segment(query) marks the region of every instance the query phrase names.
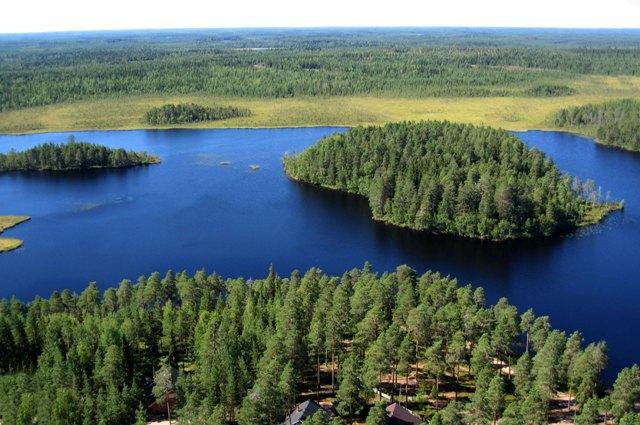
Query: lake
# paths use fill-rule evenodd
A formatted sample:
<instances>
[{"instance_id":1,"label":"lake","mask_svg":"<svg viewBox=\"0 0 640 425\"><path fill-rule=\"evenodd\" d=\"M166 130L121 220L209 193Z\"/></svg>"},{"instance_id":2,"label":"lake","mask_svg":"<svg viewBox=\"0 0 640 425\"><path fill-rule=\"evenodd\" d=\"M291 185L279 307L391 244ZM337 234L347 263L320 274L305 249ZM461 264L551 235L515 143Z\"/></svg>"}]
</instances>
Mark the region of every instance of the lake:
<instances>
[{"instance_id":1,"label":"lake","mask_svg":"<svg viewBox=\"0 0 640 425\"><path fill-rule=\"evenodd\" d=\"M532 306L537 314L550 314L554 326L568 331L581 330L589 341L605 339L610 347L611 366L608 377L624 366L640 361L640 274L640 155L600 146L572 134L536 131L516 133L523 141L550 154L563 170L585 179L592 178L615 199L626 200L626 211L614 214L601 224L564 237L501 244L439 236L390 227L371 221L366 199L315 188L289 181L282 171L281 158L286 153L299 152L323 136L343 129L329 128L294 129L150 130L61 133L0 137L0 153L15 148L20 150L48 141L63 142L70 133L80 140L152 153L161 156L161 165L120 170L101 170L68 174L16 173L0 175L0 214L26 214L33 219L3 234L24 239L24 248L0 255L0 297L17 296L26 300L68 287L79 292L90 281L97 281L102 288L155 271L207 269L226 276L263 277L271 263L281 275L315 266L335 275L370 261L376 270L387 271L405 262L421 272L429 269L452 275L461 282L484 286L491 303L504 295L522 310Z\"/></svg>"}]
</instances>

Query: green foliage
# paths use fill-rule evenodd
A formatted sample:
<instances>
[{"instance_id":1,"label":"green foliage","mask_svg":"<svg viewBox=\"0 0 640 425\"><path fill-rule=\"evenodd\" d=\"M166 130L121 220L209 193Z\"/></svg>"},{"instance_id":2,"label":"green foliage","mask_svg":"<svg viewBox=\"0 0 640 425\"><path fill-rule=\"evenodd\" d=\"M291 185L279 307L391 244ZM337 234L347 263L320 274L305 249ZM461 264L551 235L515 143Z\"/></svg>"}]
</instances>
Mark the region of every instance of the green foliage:
<instances>
[{"instance_id":1,"label":"green foliage","mask_svg":"<svg viewBox=\"0 0 640 425\"><path fill-rule=\"evenodd\" d=\"M307 419L302 423L305 425L328 425L329 421L326 413L320 410L314 414L314 415Z\"/></svg>"},{"instance_id":2,"label":"green foliage","mask_svg":"<svg viewBox=\"0 0 640 425\"><path fill-rule=\"evenodd\" d=\"M336 403L335 407L337 412L342 416L347 417L353 417L361 412L365 404L365 399L364 395L365 391L364 386L361 380L361 374L359 368L358 359L352 355L345 359L345 361L340 370L340 384L336 396Z\"/></svg>"},{"instance_id":3,"label":"green foliage","mask_svg":"<svg viewBox=\"0 0 640 425\"><path fill-rule=\"evenodd\" d=\"M515 370L515 374L513 378L513 382L515 387L515 393L522 401L529 393L533 384L532 369L532 364L530 356L528 352L524 352L518 360Z\"/></svg>"},{"instance_id":4,"label":"green foliage","mask_svg":"<svg viewBox=\"0 0 640 425\"><path fill-rule=\"evenodd\" d=\"M535 375L534 385L539 389L540 393L548 400L558 388L561 382L562 365L560 360L566 344L566 337L564 333L559 331L552 331L548 336L544 344L539 350L534 357L532 370Z\"/></svg>"},{"instance_id":5,"label":"green foliage","mask_svg":"<svg viewBox=\"0 0 640 425\"><path fill-rule=\"evenodd\" d=\"M576 228L587 207L580 185L574 185L569 177L561 174L555 164L540 151L528 148L520 140L504 131L485 127L433 121L413 123L408 122L352 129L343 134L330 135L298 155L284 157L285 172L294 179L367 197L375 219L419 230L498 240L554 234ZM505 324L504 332L513 333L514 323Z\"/></svg>"},{"instance_id":6,"label":"green foliage","mask_svg":"<svg viewBox=\"0 0 640 425\"><path fill-rule=\"evenodd\" d=\"M433 417L430 423L432 425L464 425L463 408L464 407L461 403L453 401L447 404L445 408L437 412Z\"/></svg>"},{"instance_id":7,"label":"green foliage","mask_svg":"<svg viewBox=\"0 0 640 425\"><path fill-rule=\"evenodd\" d=\"M6 154L0 154L0 172L33 170L46 171L80 170L94 168L119 168L158 163L158 158L145 153L133 152L122 149L113 149L98 145L84 142L76 142L71 136L66 144L46 143L21 152L10 151Z\"/></svg>"},{"instance_id":8,"label":"green foliage","mask_svg":"<svg viewBox=\"0 0 640 425\"><path fill-rule=\"evenodd\" d=\"M500 417L511 386L498 373L493 359L506 363L510 355L521 355L514 377L517 397L505 410L505 423L546 423L550 389L565 387L567 376L579 376L581 394L601 385L599 375L606 362L604 345L596 343L584 348L550 327L548 318L538 319L531 313L531 332L536 336L528 354L521 354L525 331L507 332L518 312L503 299L494 306L485 305L483 292L430 271L420 276L406 266L379 276L369 266L349 271L339 278L329 276L317 269L280 278L272 269L264 280L223 279L216 274L156 273L102 292L92 283L78 295L66 290L25 304L16 299L0 301L0 421L4 425L47 424L130 424L144 421L144 407L156 400L182 423L222 425L229 422L244 425L281 423L294 405L315 391L319 346L321 353L326 382L333 349L338 371L335 409L343 417L363 419L375 385L398 397L400 388L387 377L415 371L416 353L420 354L420 385L436 389L436 384L454 385L447 371L467 368L468 348L473 346L471 360L475 389L467 406L450 401L433 419L437 424L460 425L464 413L473 424L490 423ZM618 419L630 410L638 389L638 367L621 372L611 396ZM382 419L381 405L370 409L370 424ZM491 346L499 341L511 351ZM326 423L314 417L310 423ZM457 344L459 353L449 354Z\"/></svg>"},{"instance_id":9,"label":"green foliage","mask_svg":"<svg viewBox=\"0 0 640 425\"><path fill-rule=\"evenodd\" d=\"M487 389L486 395L488 408L493 422L494 424L501 416L505 404L504 399L505 395L504 380L498 373L491 380Z\"/></svg>"},{"instance_id":10,"label":"green foliage","mask_svg":"<svg viewBox=\"0 0 640 425\"><path fill-rule=\"evenodd\" d=\"M569 387L574 393L579 404L582 404L595 396L597 392L599 382L598 377L601 371L605 368L607 361L607 352L605 343L591 344L583 351L578 351L575 356L568 369Z\"/></svg>"},{"instance_id":11,"label":"green foliage","mask_svg":"<svg viewBox=\"0 0 640 425\"><path fill-rule=\"evenodd\" d=\"M640 413L630 412L628 413L627 413L619 420L618 425L640 425Z\"/></svg>"},{"instance_id":12,"label":"green foliage","mask_svg":"<svg viewBox=\"0 0 640 425\"><path fill-rule=\"evenodd\" d=\"M282 30L206 30L170 32L146 32L58 35L54 38L5 36L0 41L3 65L0 69L0 110L56 103L90 97L130 94L169 94L204 93L214 95L252 97L341 96L359 94L389 94L407 96L490 96L521 95L523 85L543 85L563 82L577 74L622 74L637 75L640 65L636 33L559 32L540 30L398 29L394 30L346 29Z\"/></svg>"},{"instance_id":13,"label":"green foliage","mask_svg":"<svg viewBox=\"0 0 640 425\"><path fill-rule=\"evenodd\" d=\"M141 403L135 413L135 420L134 425L146 425L147 421L146 412Z\"/></svg>"},{"instance_id":14,"label":"green foliage","mask_svg":"<svg viewBox=\"0 0 640 425\"><path fill-rule=\"evenodd\" d=\"M591 104L572 108L562 109L555 115L554 120L556 126L574 128L588 131L592 129L599 142L610 145L634 151L640 151L640 101L629 99L597 104Z\"/></svg>"},{"instance_id":15,"label":"green foliage","mask_svg":"<svg viewBox=\"0 0 640 425\"><path fill-rule=\"evenodd\" d=\"M385 403L376 403L369 411L366 420L366 425L386 425L388 420L385 408Z\"/></svg>"},{"instance_id":16,"label":"green foliage","mask_svg":"<svg viewBox=\"0 0 640 425\"><path fill-rule=\"evenodd\" d=\"M251 115L247 108L241 108L230 106L220 106L208 107L192 103L185 104L167 104L160 107L153 108L146 113L144 118L145 122L154 125L179 124L193 123L207 121L221 120Z\"/></svg>"},{"instance_id":17,"label":"green foliage","mask_svg":"<svg viewBox=\"0 0 640 425\"><path fill-rule=\"evenodd\" d=\"M583 405L581 410L575 421L576 425L597 425L599 422L599 403L597 398L591 398Z\"/></svg>"},{"instance_id":18,"label":"green foliage","mask_svg":"<svg viewBox=\"0 0 640 425\"><path fill-rule=\"evenodd\" d=\"M529 425L542 425L547 424L548 399L547 395L540 391L537 387L533 387L532 389L525 399L518 405L519 407L518 417L524 420L526 420Z\"/></svg>"},{"instance_id":19,"label":"green foliage","mask_svg":"<svg viewBox=\"0 0 640 425\"><path fill-rule=\"evenodd\" d=\"M635 402L640 396L640 369L637 364L632 367L623 369L619 374L614 384L612 393L611 394L611 411L616 418L621 418L627 413L633 411Z\"/></svg>"},{"instance_id":20,"label":"green foliage","mask_svg":"<svg viewBox=\"0 0 640 425\"><path fill-rule=\"evenodd\" d=\"M543 84L541 85L537 85L526 91L526 95L534 97L553 97L568 96L572 95L576 93L576 91L570 87L562 85L548 84Z\"/></svg>"}]
</instances>

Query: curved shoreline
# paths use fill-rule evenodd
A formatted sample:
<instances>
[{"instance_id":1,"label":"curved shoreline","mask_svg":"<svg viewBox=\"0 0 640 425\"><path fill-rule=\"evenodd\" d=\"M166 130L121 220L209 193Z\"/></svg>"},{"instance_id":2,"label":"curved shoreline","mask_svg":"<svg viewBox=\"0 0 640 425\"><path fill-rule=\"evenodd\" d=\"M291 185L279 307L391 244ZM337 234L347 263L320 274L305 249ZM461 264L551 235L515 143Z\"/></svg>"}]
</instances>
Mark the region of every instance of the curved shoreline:
<instances>
[{"instance_id":1,"label":"curved shoreline","mask_svg":"<svg viewBox=\"0 0 640 425\"><path fill-rule=\"evenodd\" d=\"M12 228L31 219L31 217L27 216L0 216L0 234L7 230ZM14 238L6 238L0 237L0 253L7 252L20 248L23 244L22 240Z\"/></svg>"}]
</instances>

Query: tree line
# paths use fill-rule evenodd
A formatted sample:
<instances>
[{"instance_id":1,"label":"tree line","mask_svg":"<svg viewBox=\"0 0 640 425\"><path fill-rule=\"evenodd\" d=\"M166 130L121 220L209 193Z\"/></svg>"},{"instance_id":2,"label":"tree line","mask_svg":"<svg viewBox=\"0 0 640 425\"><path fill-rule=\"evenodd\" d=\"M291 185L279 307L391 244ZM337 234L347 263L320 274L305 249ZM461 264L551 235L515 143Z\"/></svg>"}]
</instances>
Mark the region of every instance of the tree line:
<instances>
[{"instance_id":1,"label":"tree line","mask_svg":"<svg viewBox=\"0 0 640 425\"><path fill-rule=\"evenodd\" d=\"M632 99L621 100L562 109L554 117L554 124L560 127L574 128L594 135L602 143L635 151L640 151L640 101Z\"/></svg>"},{"instance_id":2,"label":"tree line","mask_svg":"<svg viewBox=\"0 0 640 425\"><path fill-rule=\"evenodd\" d=\"M374 218L397 225L433 232L499 240L555 234L575 228L591 205L598 202L593 181L585 185L560 172L552 160L536 149L530 149L521 141L503 130L447 122L432 121L395 123L382 126L360 127L328 136L299 154L284 158L284 170L294 179L367 197Z\"/></svg>"},{"instance_id":3,"label":"tree line","mask_svg":"<svg viewBox=\"0 0 640 425\"><path fill-rule=\"evenodd\" d=\"M198 93L220 96L265 97L378 95L422 96L538 96L535 87L547 84L565 85L579 74L637 75L640 64L640 48L624 34L538 34L528 37L516 32L494 31L479 32L439 31L324 31L241 32L203 32L59 36L53 41L37 38L0 39L0 111L72 100L127 94L166 94L178 95Z\"/></svg>"},{"instance_id":4,"label":"tree line","mask_svg":"<svg viewBox=\"0 0 640 425\"><path fill-rule=\"evenodd\" d=\"M122 148L114 149L99 145L85 142L77 142L71 136L65 144L45 143L21 152L12 150L5 154L0 154L0 172L19 171L51 171L84 170L94 168L119 168L158 163L158 158L143 152L128 151Z\"/></svg>"},{"instance_id":5,"label":"tree line","mask_svg":"<svg viewBox=\"0 0 640 425\"><path fill-rule=\"evenodd\" d=\"M634 403L640 394L640 371L637 366L622 370L609 393L599 378L608 361L605 342L586 344L578 331L568 335L551 327L549 317L535 315L530 309L521 314L504 299L487 306L483 289L457 285L457 281L430 271L422 275L403 265L394 272L377 274L368 266L331 277L316 268L282 278L271 269L265 279L227 279L206 272L153 274L100 292L94 282L78 295L66 289L46 299L38 297L26 304L16 299L0 301L0 419L3 424L143 424L148 406L154 402L166 403L173 417L190 424L278 424L298 400L305 398L332 400L336 415L334 425L367 418L370 425L380 418L380 407L372 404L381 390L403 404L420 406L425 424L489 424L502 417L502 424L546 424L557 391L568 392L577 423L592 424L603 414L621 424L637 424ZM308 423L329 423L319 415Z\"/></svg>"},{"instance_id":6,"label":"tree line","mask_svg":"<svg viewBox=\"0 0 640 425\"><path fill-rule=\"evenodd\" d=\"M147 123L154 125L177 124L193 123L205 121L222 120L250 115L249 109L230 106L211 106L213 107L204 106L193 103L184 103L182 104L168 104L158 107L153 108L146 112L144 119Z\"/></svg>"}]
</instances>

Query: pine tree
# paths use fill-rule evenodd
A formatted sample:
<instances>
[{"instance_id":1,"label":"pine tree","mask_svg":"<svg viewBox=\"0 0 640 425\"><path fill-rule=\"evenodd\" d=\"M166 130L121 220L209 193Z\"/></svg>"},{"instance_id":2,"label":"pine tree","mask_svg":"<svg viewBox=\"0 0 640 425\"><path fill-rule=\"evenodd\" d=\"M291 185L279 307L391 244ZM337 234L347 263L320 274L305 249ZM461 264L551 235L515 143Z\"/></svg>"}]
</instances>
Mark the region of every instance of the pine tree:
<instances>
[{"instance_id":1,"label":"pine tree","mask_svg":"<svg viewBox=\"0 0 640 425\"><path fill-rule=\"evenodd\" d=\"M341 416L348 417L353 417L361 411L365 403L363 395L364 391L364 387L360 377L361 373L359 369L358 360L353 354L346 358L340 370L340 384L336 396L336 410Z\"/></svg>"},{"instance_id":2,"label":"pine tree","mask_svg":"<svg viewBox=\"0 0 640 425\"><path fill-rule=\"evenodd\" d=\"M598 399L594 398L590 398L587 402L583 404L579 414L576 416L575 421L576 425L597 425L599 422L599 406Z\"/></svg>"},{"instance_id":3,"label":"pine tree","mask_svg":"<svg viewBox=\"0 0 640 425\"><path fill-rule=\"evenodd\" d=\"M618 375L613 387L613 390L611 394L611 402L612 406L611 411L614 416L619 419L623 417L627 413L633 410L635 401L640 397L640 369L637 364L632 367L623 369Z\"/></svg>"},{"instance_id":4,"label":"pine tree","mask_svg":"<svg viewBox=\"0 0 640 425\"><path fill-rule=\"evenodd\" d=\"M487 406L489 407L492 420L492 423L495 425L501 415L504 408L504 399L505 395L504 382L501 376L499 375L494 376L489 385L486 392Z\"/></svg>"},{"instance_id":5,"label":"pine tree","mask_svg":"<svg viewBox=\"0 0 640 425\"><path fill-rule=\"evenodd\" d=\"M376 403L369 411L366 420L366 425L386 425L388 420L386 412L384 403Z\"/></svg>"},{"instance_id":6,"label":"pine tree","mask_svg":"<svg viewBox=\"0 0 640 425\"><path fill-rule=\"evenodd\" d=\"M434 425L465 425L463 414L463 407L459 402L454 401L447 404L447 406L436 413L431 420L430 424Z\"/></svg>"},{"instance_id":7,"label":"pine tree","mask_svg":"<svg viewBox=\"0 0 640 425\"><path fill-rule=\"evenodd\" d=\"M428 373L435 381L435 405L436 411L439 410L439 388L440 380L446 369L446 364L442 347L442 341L437 341L425 351L424 357L425 367Z\"/></svg>"},{"instance_id":8,"label":"pine tree","mask_svg":"<svg viewBox=\"0 0 640 425\"><path fill-rule=\"evenodd\" d=\"M135 417L135 425L146 425L147 421L146 412L141 402L136 410Z\"/></svg>"},{"instance_id":9,"label":"pine tree","mask_svg":"<svg viewBox=\"0 0 640 425\"><path fill-rule=\"evenodd\" d=\"M525 399L531 390L533 383L533 379L531 370L532 364L529 354L526 350L518 360L515 369L515 374L513 378L513 382L515 387L515 393L518 397L521 400Z\"/></svg>"}]
</instances>

